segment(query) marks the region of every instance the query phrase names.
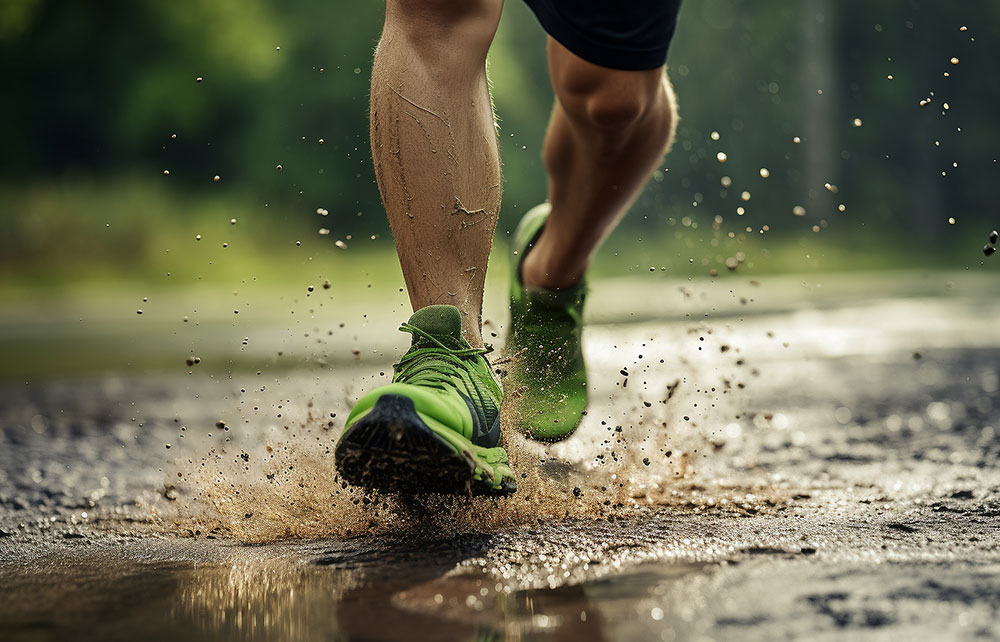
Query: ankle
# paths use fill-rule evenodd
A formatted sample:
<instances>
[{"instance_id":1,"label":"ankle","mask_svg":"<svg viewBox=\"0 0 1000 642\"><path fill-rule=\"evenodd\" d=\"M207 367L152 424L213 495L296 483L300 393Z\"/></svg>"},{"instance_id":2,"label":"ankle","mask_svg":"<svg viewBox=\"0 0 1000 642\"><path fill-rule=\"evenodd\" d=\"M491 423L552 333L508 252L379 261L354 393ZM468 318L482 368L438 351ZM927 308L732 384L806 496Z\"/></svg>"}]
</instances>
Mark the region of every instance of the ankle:
<instances>
[{"instance_id":1,"label":"ankle","mask_svg":"<svg viewBox=\"0 0 1000 642\"><path fill-rule=\"evenodd\" d=\"M473 318L469 316L463 310L463 322L462 335L472 348L481 348L485 346L483 342L480 317Z\"/></svg>"},{"instance_id":2,"label":"ankle","mask_svg":"<svg viewBox=\"0 0 1000 642\"><path fill-rule=\"evenodd\" d=\"M581 282L586 269L586 264L577 266L565 264L561 265L550 259L550 255L536 244L522 259L521 270L522 285L550 290L564 290L574 288Z\"/></svg>"}]
</instances>

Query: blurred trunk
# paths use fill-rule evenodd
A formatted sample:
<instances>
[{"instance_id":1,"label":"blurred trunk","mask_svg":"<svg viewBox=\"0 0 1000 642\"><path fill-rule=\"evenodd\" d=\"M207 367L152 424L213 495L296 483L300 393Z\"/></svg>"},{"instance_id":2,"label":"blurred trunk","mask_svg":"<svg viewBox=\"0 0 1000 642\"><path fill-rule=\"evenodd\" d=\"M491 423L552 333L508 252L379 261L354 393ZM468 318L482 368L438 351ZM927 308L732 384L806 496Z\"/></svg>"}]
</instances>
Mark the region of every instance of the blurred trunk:
<instances>
[{"instance_id":1,"label":"blurred trunk","mask_svg":"<svg viewBox=\"0 0 1000 642\"><path fill-rule=\"evenodd\" d=\"M940 176L942 170L952 170L932 142L940 139L944 145L954 138L957 122L940 114L949 97L943 92L942 71L948 58L948 48L940 27L948 17L937 7L930 4L916 26L920 36L912 31L906 33L910 40L909 53L918 61L915 68L926 75L928 88L935 93L932 104L926 108L934 115L934 120L915 118L916 126L903 145L910 159L907 192L909 197L903 200L906 212L894 212L894 222L904 225L923 241L934 242L942 227L942 221L950 215L945 212L945 182L953 179Z\"/></svg>"},{"instance_id":2,"label":"blurred trunk","mask_svg":"<svg viewBox=\"0 0 1000 642\"><path fill-rule=\"evenodd\" d=\"M834 143L836 110L833 103L836 98L834 83L836 77L833 29L835 22L832 13L838 9L827 0L805 0L801 14L803 42L801 54L802 89L805 93L803 103L806 108L804 141L805 165L805 185L801 195L807 206L820 198L825 182L836 183L835 171L838 164L839 152Z\"/></svg>"}]
</instances>

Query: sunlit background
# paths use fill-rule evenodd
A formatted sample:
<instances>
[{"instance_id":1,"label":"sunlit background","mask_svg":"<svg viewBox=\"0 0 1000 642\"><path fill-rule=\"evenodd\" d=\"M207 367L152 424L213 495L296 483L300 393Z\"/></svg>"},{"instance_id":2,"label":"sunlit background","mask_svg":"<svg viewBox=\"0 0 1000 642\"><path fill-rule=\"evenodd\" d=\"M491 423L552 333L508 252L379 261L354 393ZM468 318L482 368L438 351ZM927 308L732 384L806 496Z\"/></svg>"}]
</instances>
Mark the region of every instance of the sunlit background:
<instances>
[{"instance_id":1,"label":"sunlit background","mask_svg":"<svg viewBox=\"0 0 1000 642\"><path fill-rule=\"evenodd\" d=\"M39 301L62 301L68 317L82 304L100 308L114 321L143 308L143 299L197 287L227 292L245 284L297 293L328 280L343 297L397 295L401 279L374 180L368 145L367 100L372 51L379 35L384 5L377 2L226 0L206 3L112 0L97 5L49 0L7 0L0 5L0 68L7 88L0 104L0 297L30 321ZM595 276L732 278L767 274L909 268L996 269L982 248L1000 218L996 209L998 76L995 71L1000 3L697 0L685 3L668 63L682 114L675 147L597 261ZM509 0L488 63L500 125L505 191L497 240L503 242L523 211L546 196L539 148L552 99L544 53L544 34L522 2Z\"/></svg>"}]
</instances>

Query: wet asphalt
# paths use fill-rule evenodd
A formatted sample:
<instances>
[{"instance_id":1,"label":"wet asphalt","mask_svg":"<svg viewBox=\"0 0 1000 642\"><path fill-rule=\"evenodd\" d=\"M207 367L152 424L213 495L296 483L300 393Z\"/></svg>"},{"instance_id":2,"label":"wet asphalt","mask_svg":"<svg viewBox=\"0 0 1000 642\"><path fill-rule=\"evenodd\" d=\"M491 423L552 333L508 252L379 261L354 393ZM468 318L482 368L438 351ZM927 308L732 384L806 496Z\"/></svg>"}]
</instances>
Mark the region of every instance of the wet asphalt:
<instances>
[{"instance_id":1,"label":"wet asphalt","mask_svg":"<svg viewBox=\"0 0 1000 642\"><path fill-rule=\"evenodd\" d=\"M40 377L0 384L0 638L7 640L89 639L604 640L851 639L1000 639L1000 286L994 280L932 274L866 287L839 289L816 282L681 284L620 314L592 315L586 338L592 404L576 436L548 447L507 436L521 490L509 500L375 497L344 488L332 473L332 445L352 400L384 379L406 339L383 333L328 338L318 357L311 338L278 346L302 366L197 370L182 364L173 372L119 371L60 378ZM250 345L273 351L264 331L244 326ZM210 339L190 346L212 364Z\"/></svg>"}]
</instances>

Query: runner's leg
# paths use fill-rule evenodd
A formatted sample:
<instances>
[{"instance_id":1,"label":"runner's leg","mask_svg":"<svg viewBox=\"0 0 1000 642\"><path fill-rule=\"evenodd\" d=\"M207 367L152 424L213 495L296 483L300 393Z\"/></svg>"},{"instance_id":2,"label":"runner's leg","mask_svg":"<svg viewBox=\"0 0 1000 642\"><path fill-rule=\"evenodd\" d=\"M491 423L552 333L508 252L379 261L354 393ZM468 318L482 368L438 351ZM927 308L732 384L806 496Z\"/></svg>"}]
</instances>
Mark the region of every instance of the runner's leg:
<instances>
[{"instance_id":1,"label":"runner's leg","mask_svg":"<svg viewBox=\"0 0 1000 642\"><path fill-rule=\"evenodd\" d=\"M485 273L500 203L501 181L496 129L485 69L486 55L499 22L503 0L387 0L385 26L375 53L371 86L371 143L375 172L396 246L413 310L433 304L455 304L462 313L464 334L472 346L481 346L481 314Z\"/></svg>"},{"instance_id":2,"label":"runner's leg","mask_svg":"<svg viewBox=\"0 0 1000 642\"><path fill-rule=\"evenodd\" d=\"M543 150L543 158L549 174L549 194L552 210L541 236L523 260L523 283L549 289L568 288L580 281L595 251L634 200L671 144L677 120L674 94L663 67L641 71L615 70L590 63L577 56L550 37L548 43L550 74L556 97Z\"/></svg>"}]
</instances>

